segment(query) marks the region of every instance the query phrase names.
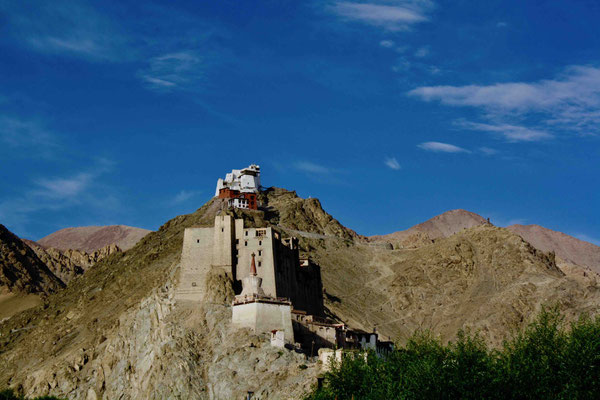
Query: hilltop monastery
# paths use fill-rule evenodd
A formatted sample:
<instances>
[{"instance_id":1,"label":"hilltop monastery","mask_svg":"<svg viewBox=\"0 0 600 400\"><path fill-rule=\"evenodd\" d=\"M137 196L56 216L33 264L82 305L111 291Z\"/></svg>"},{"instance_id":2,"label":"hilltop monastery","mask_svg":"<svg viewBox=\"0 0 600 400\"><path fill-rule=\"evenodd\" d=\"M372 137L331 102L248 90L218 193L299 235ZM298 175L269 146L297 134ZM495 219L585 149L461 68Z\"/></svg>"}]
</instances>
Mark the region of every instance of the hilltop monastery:
<instances>
[{"instance_id":1,"label":"hilltop monastery","mask_svg":"<svg viewBox=\"0 0 600 400\"><path fill-rule=\"evenodd\" d=\"M320 268L309 260L300 258L297 237L282 237L282 231L273 227L252 228L244 226L244 220L235 218L224 210L215 219L213 227L194 227L185 229L181 261L181 273L176 295L178 301L202 302L210 276L215 273L231 277L236 296L232 303L232 327L237 328L249 328L258 334L270 334L273 345L301 347L312 352L320 348L370 348L377 351L384 351L391 348L391 343L378 341L378 333L350 329L345 325L324 317L323 296ZM215 197L225 199L227 207L254 210L261 209L257 199L261 189L260 180L260 166L253 164L246 168L233 171L217 181Z\"/></svg>"}]
</instances>

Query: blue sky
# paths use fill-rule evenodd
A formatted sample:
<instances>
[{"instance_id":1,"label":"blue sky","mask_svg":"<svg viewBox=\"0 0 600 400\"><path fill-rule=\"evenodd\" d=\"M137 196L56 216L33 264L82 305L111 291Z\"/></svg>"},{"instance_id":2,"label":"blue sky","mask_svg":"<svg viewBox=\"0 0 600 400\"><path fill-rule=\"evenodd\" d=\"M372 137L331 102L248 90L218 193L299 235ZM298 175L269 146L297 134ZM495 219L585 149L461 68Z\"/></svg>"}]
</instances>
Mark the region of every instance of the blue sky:
<instances>
[{"instance_id":1,"label":"blue sky","mask_svg":"<svg viewBox=\"0 0 600 400\"><path fill-rule=\"evenodd\" d=\"M263 166L262 184L297 190L302 197L317 196L332 215L361 234L380 234L406 228L452 208L464 208L491 218L496 224L535 223L600 243L600 207L600 3L592 1L336 1L178 1L160 2L0 1L0 222L22 237L37 239L66 226L123 224L155 229L171 217L197 209L213 195L217 177L254 162Z\"/></svg>"}]
</instances>

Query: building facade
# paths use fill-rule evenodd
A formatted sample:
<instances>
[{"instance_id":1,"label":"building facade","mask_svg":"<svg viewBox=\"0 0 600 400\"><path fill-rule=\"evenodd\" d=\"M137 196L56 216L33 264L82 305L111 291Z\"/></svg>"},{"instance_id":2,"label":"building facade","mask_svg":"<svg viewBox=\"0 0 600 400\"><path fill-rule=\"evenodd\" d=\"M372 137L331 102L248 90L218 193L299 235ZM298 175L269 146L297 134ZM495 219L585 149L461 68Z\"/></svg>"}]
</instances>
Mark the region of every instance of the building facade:
<instances>
[{"instance_id":1,"label":"building facade","mask_svg":"<svg viewBox=\"0 0 600 400\"><path fill-rule=\"evenodd\" d=\"M256 210L258 208L257 197L261 187L260 182L260 166L252 163L250 166L240 170L234 170L226 175L225 179L219 178L216 185L215 197L228 199L228 205L231 207L246 209L252 209Z\"/></svg>"},{"instance_id":2,"label":"building facade","mask_svg":"<svg viewBox=\"0 0 600 400\"><path fill-rule=\"evenodd\" d=\"M231 276L236 294L241 294L243 279L250 275L251 260L254 253L257 276L261 278L261 287L265 295L274 298L288 298L294 308L311 314L322 315L323 309L322 283L319 267L310 263L301 266L300 262L297 238L282 238L281 233L272 227L258 228L245 228L243 219L235 219L230 215L217 215L215 219L214 227L204 228L189 228L185 229L181 263L181 276L176 295L177 299L201 301L206 291L206 279L210 272L216 270Z\"/></svg>"}]
</instances>

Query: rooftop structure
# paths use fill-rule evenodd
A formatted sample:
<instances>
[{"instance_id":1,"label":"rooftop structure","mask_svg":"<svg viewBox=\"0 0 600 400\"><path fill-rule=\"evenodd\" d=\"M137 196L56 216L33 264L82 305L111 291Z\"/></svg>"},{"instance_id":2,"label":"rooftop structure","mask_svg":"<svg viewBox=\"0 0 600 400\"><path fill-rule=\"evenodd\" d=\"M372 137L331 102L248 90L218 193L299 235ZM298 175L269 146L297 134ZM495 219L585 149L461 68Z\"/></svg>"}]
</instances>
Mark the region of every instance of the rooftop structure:
<instances>
[{"instance_id":1,"label":"rooftop structure","mask_svg":"<svg viewBox=\"0 0 600 400\"><path fill-rule=\"evenodd\" d=\"M234 170L226 175L225 179L219 178L216 185L215 197L224 198L229 199L229 206L238 208L251 209L257 209L257 200L256 196L260 190L260 166L252 163L250 166L240 170Z\"/></svg>"}]
</instances>

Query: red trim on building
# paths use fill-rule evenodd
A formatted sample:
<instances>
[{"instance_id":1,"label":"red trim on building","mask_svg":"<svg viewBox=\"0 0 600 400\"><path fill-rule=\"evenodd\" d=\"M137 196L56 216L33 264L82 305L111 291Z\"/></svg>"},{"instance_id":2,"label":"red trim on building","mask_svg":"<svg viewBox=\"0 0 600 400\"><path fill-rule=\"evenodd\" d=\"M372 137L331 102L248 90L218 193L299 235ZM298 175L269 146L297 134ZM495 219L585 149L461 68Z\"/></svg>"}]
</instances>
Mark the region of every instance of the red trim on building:
<instances>
[{"instance_id":1,"label":"red trim on building","mask_svg":"<svg viewBox=\"0 0 600 400\"><path fill-rule=\"evenodd\" d=\"M247 200L249 209L256 210L258 209L257 197L257 193L241 193L237 190L233 190L228 188L223 188L219 190L219 194L218 198L225 199L243 199Z\"/></svg>"}]
</instances>

